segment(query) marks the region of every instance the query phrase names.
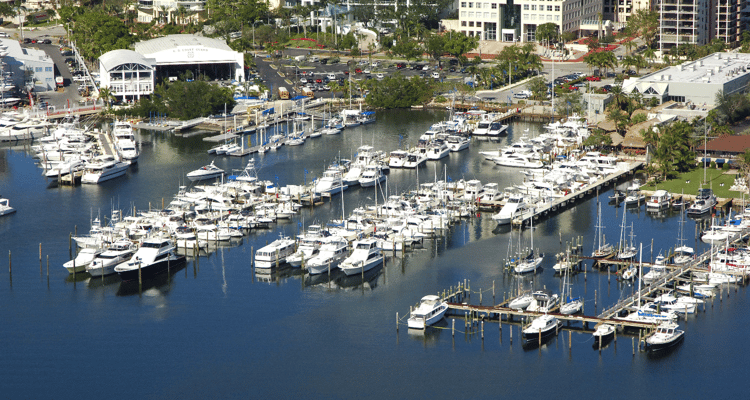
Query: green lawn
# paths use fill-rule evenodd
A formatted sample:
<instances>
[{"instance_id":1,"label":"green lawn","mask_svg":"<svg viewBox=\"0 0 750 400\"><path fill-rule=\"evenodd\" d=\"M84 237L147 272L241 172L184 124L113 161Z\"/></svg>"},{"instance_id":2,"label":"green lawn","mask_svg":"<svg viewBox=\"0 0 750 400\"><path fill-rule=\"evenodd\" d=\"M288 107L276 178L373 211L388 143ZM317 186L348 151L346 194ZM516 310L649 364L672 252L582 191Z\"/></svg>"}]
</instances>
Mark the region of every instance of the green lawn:
<instances>
[{"instance_id":1,"label":"green lawn","mask_svg":"<svg viewBox=\"0 0 750 400\"><path fill-rule=\"evenodd\" d=\"M642 188L645 190L653 190L664 189L671 193L679 194L681 193L695 195L701 186L704 174L703 168L696 168L695 170L680 174L677 178L665 181L655 185L650 183ZM742 198L742 193L728 190L733 185L737 171L733 170L725 174L722 170L718 169L706 168L706 177L707 183L705 187L713 189L717 197L726 198Z\"/></svg>"}]
</instances>

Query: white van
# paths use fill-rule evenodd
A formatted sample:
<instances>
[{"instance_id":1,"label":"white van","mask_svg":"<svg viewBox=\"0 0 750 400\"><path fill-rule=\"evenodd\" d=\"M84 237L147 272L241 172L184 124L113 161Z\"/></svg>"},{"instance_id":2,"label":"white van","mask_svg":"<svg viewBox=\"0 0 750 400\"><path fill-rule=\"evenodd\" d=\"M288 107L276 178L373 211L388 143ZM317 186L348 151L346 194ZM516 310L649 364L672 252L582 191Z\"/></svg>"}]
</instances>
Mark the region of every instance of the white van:
<instances>
[{"instance_id":1,"label":"white van","mask_svg":"<svg viewBox=\"0 0 750 400\"><path fill-rule=\"evenodd\" d=\"M319 61L319 57L317 56L310 56L309 58L308 56L308 61L311 62L317 62Z\"/></svg>"},{"instance_id":2,"label":"white van","mask_svg":"<svg viewBox=\"0 0 750 400\"><path fill-rule=\"evenodd\" d=\"M332 81L336 79L336 77L334 73L328 73L327 75L327 79L328 79Z\"/></svg>"}]
</instances>

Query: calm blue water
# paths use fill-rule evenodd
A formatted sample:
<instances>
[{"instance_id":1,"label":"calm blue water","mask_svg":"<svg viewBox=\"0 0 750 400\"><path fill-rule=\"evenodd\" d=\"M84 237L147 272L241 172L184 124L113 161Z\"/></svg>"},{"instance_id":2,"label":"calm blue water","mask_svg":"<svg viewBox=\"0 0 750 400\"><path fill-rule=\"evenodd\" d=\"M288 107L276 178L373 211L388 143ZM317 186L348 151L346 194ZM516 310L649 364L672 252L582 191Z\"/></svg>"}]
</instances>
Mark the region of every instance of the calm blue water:
<instances>
[{"instance_id":1,"label":"calm blue water","mask_svg":"<svg viewBox=\"0 0 750 400\"><path fill-rule=\"evenodd\" d=\"M599 392L654 398L695 397L712 394L739 394L748 363L744 340L746 294L744 288L680 323L687 331L685 343L664 357L654 357L638 352L633 357L630 336L621 336L600 353L593 350L590 334L573 332L569 351L567 330L540 349L523 350L517 325L513 327L513 344L506 324L500 338L497 324L485 323L485 336L463 333L463 320L456 321L457 334L453 339L449 330L431 330L422 335L394 329L396 312L403 316L423 295L437 292L468 278L474 291L484 290L483 304L490 304L493 280L498 303L517 283L499 269L510 239L518 241L518 231L496 231L490 218L471 219L453 227L447 238L426 241L424 247L398 258L388 257L386 266L360 279L311 278L287 270L269 279L256 278L250 266L251 251L281 233L294 234L302 223L323 222L342 214L339 198L271 230L252 232L241 244L189 262L186 268L145 284L142 292L115 279L89 280L81 273L75 282L60 265L69 259L68 233L87 231L91 215L109 215L111 208L161 207L162 198L168 204L187 172L211 161L205 150L212 146L198 137L182 138L143 132L141 160L125 177L95 187L50 187L23 147L0 148L0 191L19 212L0 219L0 366L2 398L17 398L275 398L501 398L549 393L577 398ZM300 183L317 175L337 156L350 157L362 142L387 151L397 148L400 139L413 144L428 126L444 117L444 112L426 111L380 111L377 124L311 140L303 145L256 157L262 179L278 180L280 184ZM593 198L537 225L534 242L547 254L544 271L525 280L526 284L558 290L561 279L552 275L553 254L564 249L560 243L582 235L585 253L591 252L597 202ZM477 151L497 148L497 143L474 141L470 150L419 170L421 183L447 174L452 180L477 178L504 187L521 180L516 172L483 162ZM637 242L644 243L644 260L653 256L677 244L679 215L654 218L642 210L627 213L628 225L633 222ZM593 314L595 292L597 312L633 289L592 271L572 277L574 294L586 296L586 314ZM605 204L610 191L601 194L604 230L610 242L618 240L623 209ZM389 191L401 191L416 187L417 171L393 171L389 178ZM375 191L355 189L345 193L346 211L373 201ZM216 164L228 170L243 167L247 159L217 158ZM695 221L686 221L685 236L695 246ZM509 139L528 126L534 132L540 127L521 123L513 125ZM6 253L12 252L12 281L8 273ZM39 243L43 243L43 272L39 268ZM49 280L45 271L49 256Z\"/></svg>"}]
</instances>

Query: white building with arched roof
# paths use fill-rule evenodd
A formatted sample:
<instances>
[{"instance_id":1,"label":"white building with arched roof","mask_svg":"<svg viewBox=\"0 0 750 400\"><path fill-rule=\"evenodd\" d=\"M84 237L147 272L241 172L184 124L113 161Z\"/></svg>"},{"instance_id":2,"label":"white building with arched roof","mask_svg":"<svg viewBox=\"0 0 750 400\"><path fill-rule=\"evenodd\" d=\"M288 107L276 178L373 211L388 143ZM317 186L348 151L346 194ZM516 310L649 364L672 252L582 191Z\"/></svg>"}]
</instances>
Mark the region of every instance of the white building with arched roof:
<instances>
[{"instance_id":1,"label":"white building with arched roof","mask_svg":"<svg viewBox=\"0 0 750 400\"><path fill-rule=\"evenodd\" d=\"M114 50L99 56L100 88L107 87L118 100L127 100L140 99L141 96L146 96L153 93L155 82L155 60L144 57L143 55L131 50Z\"/></svg>"},{"instance_id":2,"label":"white building with arched roof","mask_svg":"<svg viewBox=\"0 0 750 400\"><path fill-rule=\"evenodd\" d=\"M232 50L224 40L186 34L174 34L134 44L136 53L155 60L157 78L164 79L172 77L176 78L188 71L192 72L193 76L205 75L212 80L217 79L225 80L234 79L240 81L244 78L244 57L242 53Z\"/></svg>"}]
</instances>

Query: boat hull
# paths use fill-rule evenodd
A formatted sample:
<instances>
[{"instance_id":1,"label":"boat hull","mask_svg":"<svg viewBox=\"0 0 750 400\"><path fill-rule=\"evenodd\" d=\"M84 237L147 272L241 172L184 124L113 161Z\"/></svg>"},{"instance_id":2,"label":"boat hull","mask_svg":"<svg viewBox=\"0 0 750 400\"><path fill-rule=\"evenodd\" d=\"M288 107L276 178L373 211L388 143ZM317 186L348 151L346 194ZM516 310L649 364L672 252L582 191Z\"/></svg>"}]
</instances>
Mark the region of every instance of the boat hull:
<instances>
[{"instance_id":1,"label":"boat hull","mask_svg":"<svg viewBox=\"0 0 750 400\"><path fill-rule=\"evenodd\" d=\"M407 324L409 329L423 329L434 324L439 321L443 318L446 311L447 311L447 306L437 313L429 317L412 316L408 319Z\"/></svg>"},{"instance_id":2,"label":"boat hull","mask_svg":"<svg viewBox=\"0 0 750 400\"><path fill-rule=\"evenodd\" d=\"M684 337L684 333L680 333L677 337L670 341L666 342L650 343L648 339L646 341L646 350L649 351L654 352L666 350L679 344L683 341Z\"/></svg>"},{"instance_id":3,"label":"boat hull","mask_svg":"<svg viewBox=\"0 0 750 400\"><path fill-rule=\"evenodd\" d=\"M523 331L523 339L528 343L538 343L540 338L540 331L538 330L533 332L527 329ZM556 325L552 325L545 330L541 330L541 339L542 341L547 338L556 334L557 330L561 324L559 320Z\"/></svg>"},{"instance_id":4,"label":"boat hull","mask_svg":"<svg viewBox=\"0 0 750 400\"><path fill-rule=\"evenodd\" d=\"M374 258L364 263L352 264L341 264L340 269L348 276L359 274L370 270L383 262L383 256Z\"/></svg>"},{"instance_id":5,"label":"boat hull","mask_svg":"<svg viewBox=\"0 0 750 400\"><path fill-rule=\"evenodd\" d=\"M141 266L140 271L141 280L150 278L155 276L170 269L179 267L186 262L186 257L178 255L171 255L161 260L145 266ZM117 272L123 281L137 281L139 278L139 269L137 268Z\"/></svg>"}]
</instances>

